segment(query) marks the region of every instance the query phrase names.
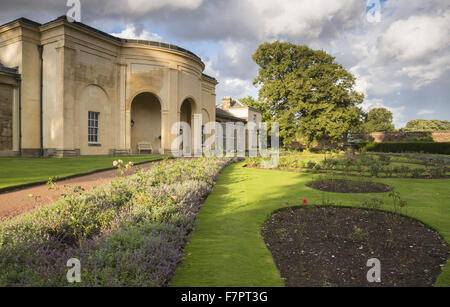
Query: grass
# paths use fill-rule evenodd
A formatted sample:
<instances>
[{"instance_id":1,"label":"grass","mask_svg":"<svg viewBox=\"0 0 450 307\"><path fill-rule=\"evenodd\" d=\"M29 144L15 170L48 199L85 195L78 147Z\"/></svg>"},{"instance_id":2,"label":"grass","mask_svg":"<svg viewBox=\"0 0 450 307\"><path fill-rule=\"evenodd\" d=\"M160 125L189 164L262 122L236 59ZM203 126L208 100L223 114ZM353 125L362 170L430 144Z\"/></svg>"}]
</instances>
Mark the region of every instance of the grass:
<instances>
[{"instance_id":1,"label":"grass","mask_svg":"<svg viewBox=\"0 0 450 307\"><path fill-rule=\"evenodd\" d=\"M112 163L115 160L121 159L127 162L132 161L136 163L142 163L157 160L165 157L161 155L147 155L145 156L137 156L115 157L107 156L68 158L61 159L55 158L0 158L0 190L3 189L29 184L45 182L51 177L57 177L61 179L77 175L80 175L113 168Z\"/></svg>"},{"instance_id":2,"label":"grass","mask_svg":"<svg viewBox=\"0 0 450 307\"><path fill-rule=\"evenodd\" d=\"M283 283L270 253L266 247L261 234L261 226L275 210L290 206L299 206L304 198L308 199L309 204L322 204L323 200L327 199L338 205L349 206L358 206L366 199L375 195L326 193L311 189L305 186L317 175L243 168L243 162L229 167L224 171L198 216L198 224L185 251L184 263L179 266L171 285L195 287L203 286L214 287L230 287L234 286L249 287L282 287ZM407 214L427 224L438 231L446 241L450 243L450 197L449 180L395 179L374 179L394 187L408 203ZM437 281L437 286L450 286L450 261ZM376 194L376 196L385 200L384 210L392 210L392 203L387 194Z\"/></svg>"}]
</instances>

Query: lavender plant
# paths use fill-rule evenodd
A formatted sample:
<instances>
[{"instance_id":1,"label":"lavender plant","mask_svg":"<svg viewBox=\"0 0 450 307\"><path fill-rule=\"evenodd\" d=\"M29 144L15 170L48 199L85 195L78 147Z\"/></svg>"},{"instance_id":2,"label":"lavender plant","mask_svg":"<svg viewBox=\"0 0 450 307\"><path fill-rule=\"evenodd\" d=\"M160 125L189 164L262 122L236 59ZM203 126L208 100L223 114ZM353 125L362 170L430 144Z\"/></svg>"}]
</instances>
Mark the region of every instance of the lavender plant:
<instances>
[{"instance_id":1,"label":"lavender plant","mask_svg":"<svg viewBox=\"0 0 450 307\"><path fill-rule=\"evenodd\" d=\"M176 268L182 257L183 248L193 227L196 216L204 200L211 190L221 170L234 161L230 159L193 159L191 160L170 160L162 162L145 171L139 171L134 175L126 177L119 177L109 184L104 185L87 192L73 191L66 194L58 202L0 224L0 286L67 286L66 273L66 261L71 258L78 258L82 264L82 286L166 286L171 279Z\"/></svg>"}]
</instances>

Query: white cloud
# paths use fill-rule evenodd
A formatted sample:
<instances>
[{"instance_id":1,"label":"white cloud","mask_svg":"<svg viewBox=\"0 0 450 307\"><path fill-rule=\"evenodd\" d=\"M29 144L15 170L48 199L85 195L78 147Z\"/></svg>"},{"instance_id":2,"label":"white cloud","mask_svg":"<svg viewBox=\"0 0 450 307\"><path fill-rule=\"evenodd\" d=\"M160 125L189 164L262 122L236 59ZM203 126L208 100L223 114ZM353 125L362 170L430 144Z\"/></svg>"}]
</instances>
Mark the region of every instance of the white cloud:
<instances>
[{"instance_id":1,"label":"white cloud","mask_svg":"<svg viewBox=\"0 0 450 307\"><path fill-rule=\"evenodd\" d=\"M220 73L220 76L226 78L246 80L250 83L252 83L253 79L257 74L257 65L252 61L251 57L258 47L258 43L253 42L241 41L228 39L220 42L221 49L218 55L213 60L212 67L215 71Z\"/></svg>"},{"instance_id":2,"label":"white cloud","mask_svg":"<svg viewBox=\"0 0 450 307\"><path fill-rule=\"evenodd\" d=\"M223 97L228 96L232 97L236 99L243 98L249 96L257 97L257 89L251 83L246 80L244 80L237 78L222 78L218 86L216 92L219 103Z\"/></svg>"},{"instance_id":3,"label":"white cloud","mask_svg":"<svg viewBox=\"0 0 450 307\"><path fill-rule=\"evenodd\" d=\"M450 68L450 54L445 56L431 58L431 60L418 64L403 67L400 73L405 74L409 77L415 80L413 88L415 90L417 90L424 86L429 84L438 79L446 73Z\"/></svg>"},{"instance_id":4,"label":"white cloud","mask_svg":"<svg viewBox=\"0 0 450 307\"><path fill-rule=\"evenodd\" d=\"M238 97L257 94L252 82L257 73L257 68L250 57L259 44L266 41L278 40L307 45L315 49L322 49L331 54L357 77L357 90L366 94L367 104L387 106L396 111L396 125L400 125L406 119L414 119L422 109L434 109L435 115L448 120L450 109L448 102L450 94L450 0L384 0L381 23L369 23L366 19L365 8L367 1L363 0L207 0L115 0L83 1L82 18L83 22L108 32L120 25L127 25L122 32L114 35L150 40L162 40L158 34L143 30L149 21L164 30L164 40L173 41L183 46L183 42L191 42L191 46L197 46L195 42L208 42L208 47L194 47L193 51L207 58L205 72L218 78L217 96L228 95ZM4 23L22 16L45 22L66 12L65 3L60 0L17 0L1 2L0 18Z\"/></svg>"},{"instance_id":5,"label":"white cloud","mask_svg":"<svg viewBox=\"0 0 450 307\"><path fill-rule=\"evenodd\" d=\"M186 9L193 10L198 8L203 2L203 0L150 0L152 1L146 0L123 0L117 2L127 2L129 9L133 12L140 14L144 12L147 12L156 10L167 7L173 9Z\"/></svg>"},{"instance_id":6,"label":"white cloud","mask_svg":"<svg viewBox=\"0 0 450 307\"><path fill-rule=\"evenodd\" d=\"M120 33L111 33L111 35L122 38L127 39L150 40L148 41L162 41L162 37L159 35L155 33L150 32L146 30L143 30L140 34L136 34L136 27L132 24L128 24L124 30Z\"/></svg>"},{"instance_id":7,"label":"white cloud","mask_svg":"<svg viewBox=\"0 0 450 307\"><path fill-rule=\"evenodd\" d=\"M220 72L214 69L213 66L215 59L211 60L203 61L205 65L205 68L204 73L208 75L213 76L217 79L218 78L220 78Z\"/></svg>"},{"instance_id":8,"label":"white cloud","mask_svg":"<svg viewBox=\"0 0 450 307\"><path fill-rule=\"evenodd\" d=\"M381 47L380 49L381 55L392 57L401 61L409 61L422 60L427 58L449 46L450 28L450 13L438 16L422 15L424 16L412 16L407 19L397 21L391 24L381 39Z\"/></svg>"},{"instance_id":9,"label":"white cloud","mask_svg":"<svg viewBox=\"0 0 450 307\"><path fill-rule=\"evenodd\" d=\"M132 16L136 18L140 18L144 17L149 14L160 11L165 9L170 10L180 10L191 11L197 9L203 2L203 0L117 0L112 3L108 1L103 0L106 6L103 10L109 14L118 14L123 15ZM96 6L97 4L93 2L92 6ZM101 9L97 8L96 11L101 11Z\"/></svg>"},{"instance_id":10,"label":"white cloud","mask_svg":"<svg viewBox=\"0 0 450 307\"><path fill-rule=\"evenodd\" d=\"M436 113L432 110L427 109L423 109L421 110L416 114L421 115L430 115Z\"/></svg>"},{"instance_id":11,"label":"white cloud","mask_svg":"<svg viewBox=\"0 0 450 307\"><path fill-rule=\"evenodd\" d=\"M364 13L364 5L363 1L359 0L335 1L337 0L317 0L313 1L307 0L279 0L275 1L271 0L249 0L252 10L251 14L257 18L259 25L257 35L260 39L267 39L285 37L298 37L315 39L327 32L331 32L355 25L358 21L357 15L362 16Z\"/></svg>"}]
</instances>

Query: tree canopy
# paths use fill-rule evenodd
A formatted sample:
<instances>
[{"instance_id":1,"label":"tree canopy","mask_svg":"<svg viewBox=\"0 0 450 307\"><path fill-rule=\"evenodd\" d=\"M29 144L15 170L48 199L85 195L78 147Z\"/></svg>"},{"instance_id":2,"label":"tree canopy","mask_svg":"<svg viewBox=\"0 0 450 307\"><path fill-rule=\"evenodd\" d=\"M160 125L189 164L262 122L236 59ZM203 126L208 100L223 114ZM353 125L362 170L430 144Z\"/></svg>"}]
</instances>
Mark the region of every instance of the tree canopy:
<instances>
[{"instance_id":1,"label":"tree canopy","mask_svg":"<svg viewBox=\"0 0 450 307\"><path fill-rule=\"evenodd\" d=\"M394 131L395 127L393 124L393 113L385 108L373 108L367 115L366 120L364 124L363 123L363 128L364 132L369 132L367 133L376 132L387 132Z\"/></svg>"},{"instance_id":2,"label":"tree canopy","mask_svg":"<svg viewBox=\"0 0 450 307\"><path fill-rule=\"evenodd\" d=\"M363 113L359 106L363 101L364 95L354 91L355 77L341 65L335 62L335 58L320 50L313 50L308 47L277 41L277 42L261 44L252 58L259 67L259 72L253 84L260 86L259 97L260 102L258 108L267 113L267 118L271 121L277 121L280 125L280 138L286 146L296 139L298 132L310 143L314 141L325 139L338 143L342 141L348 131L360 125Z\"/></svg>"},{"instance_id":3,"label":"tree canopy","mask_svg":"<svg viewBox=\"0 0 450 307\"><path fill-rule=\"evenodd\" d=\"M427 132L442 131L450 131L450 121L444 120L433 120L417 119L411 121L407 123L406 127L401 130L406 131L423 131Z\"/></svg>"}]
</instances>

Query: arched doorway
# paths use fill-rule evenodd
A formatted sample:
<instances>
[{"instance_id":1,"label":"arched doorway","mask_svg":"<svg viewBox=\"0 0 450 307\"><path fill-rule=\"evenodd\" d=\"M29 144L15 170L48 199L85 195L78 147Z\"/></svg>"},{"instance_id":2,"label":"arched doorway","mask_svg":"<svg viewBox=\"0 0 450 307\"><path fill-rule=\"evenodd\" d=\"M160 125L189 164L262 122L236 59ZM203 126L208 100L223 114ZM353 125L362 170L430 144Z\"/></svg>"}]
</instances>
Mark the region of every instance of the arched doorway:
<instances>
[{"instance_id":1,"label":"arched doorway","mask_svg":"<svg viewBox=\"0 0 450 307\"><path fill-rule=\"evenodd\" d=\"M189 98L184 100L181 106L180 113L180 120L181 122L185 122L192 126L192 111L194 107L194 101L191 99Z\"/></svg>"},{"instance_id":2,"label":"arched doorway","mask_svg":"<svg viewBox=\"0 0 450 307\"><path fill-rule=\"evenodd\" d=\"M161 152L161 129L162 125L161 114L161 105L159 99L154 94L146 92L140 94L133 99L131 106L131 149L133 154L138 153L138 143L150 143L153 149L153 153L157 154Z\"/></svg>"},{"instance_id":3,"label":"arched doorway","mask_svg":"<svg viewBox=\"0 0 450 307\"><path fill-rule=\"evenodd\" d=\"M182 143L180 146L180 150L182 150L185 154L190 153L192 152L193 130L193 122L192 118L194 106L195 102L190 98L186 98L181 105L180 112L180 122L183 122L188 124L190 128L190 132L186 134L183 133L187 133L184 131L180 131L180 134L185 134L184 135Z\"/></svg>"}]
</instances>

